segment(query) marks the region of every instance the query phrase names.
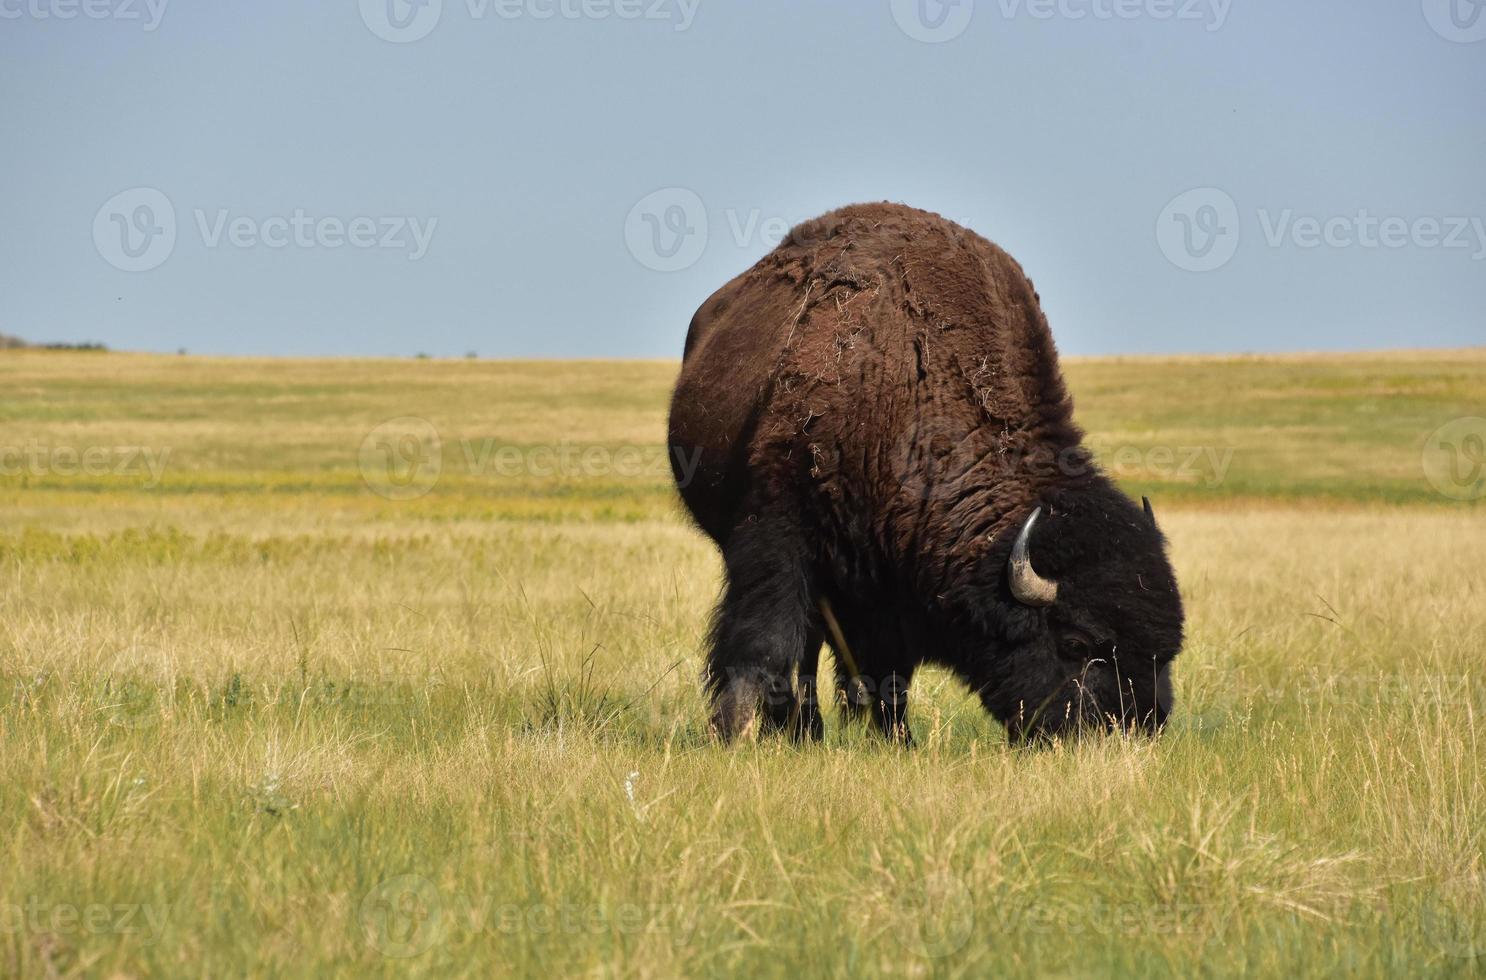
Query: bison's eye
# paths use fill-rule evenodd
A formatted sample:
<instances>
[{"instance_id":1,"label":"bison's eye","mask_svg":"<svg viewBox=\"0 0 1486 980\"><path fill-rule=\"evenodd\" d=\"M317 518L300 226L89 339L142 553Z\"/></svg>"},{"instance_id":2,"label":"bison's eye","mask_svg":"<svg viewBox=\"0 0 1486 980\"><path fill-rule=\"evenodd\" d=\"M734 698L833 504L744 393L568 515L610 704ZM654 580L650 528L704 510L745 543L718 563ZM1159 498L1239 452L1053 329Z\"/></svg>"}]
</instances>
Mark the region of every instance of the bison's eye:
<instances>
[{"instance_id":1,"label":"bison's eye","mask_svg":"<svg viewBox=\"0 0 1486 980\"><path fill-rule=\"evenodd\" d=\"M1059 646L1061 655L1069 660L1081 663L1088 661L1093 656L1093 647L1088 638L1080 634L1071 634L1061 637Z\"/></svg>"}]
</instances>

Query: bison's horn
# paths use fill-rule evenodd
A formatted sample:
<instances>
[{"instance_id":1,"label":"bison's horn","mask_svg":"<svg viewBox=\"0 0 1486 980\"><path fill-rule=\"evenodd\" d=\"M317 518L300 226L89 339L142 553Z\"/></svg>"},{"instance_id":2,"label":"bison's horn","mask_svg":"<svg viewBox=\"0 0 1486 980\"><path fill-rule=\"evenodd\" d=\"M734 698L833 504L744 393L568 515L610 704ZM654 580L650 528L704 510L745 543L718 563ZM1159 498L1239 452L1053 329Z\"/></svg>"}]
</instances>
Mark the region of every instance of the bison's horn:
<instances>
[{"instance_id":1,"label":"bison's horn","mask_svg":"<svg viewBox=\"0 0 1486 980\"><path fill-rule=\"evenodd\" d=\"M1155 526L1157 522L1154 513L1151 503L1148 497L1142 496L1142 502L1145 515L1151 525Z\"/></svg>"},{"instance_id":2,"label":"bison's horn","mask_svg":"<svg viewBox=\"0 0 1486 980\"><path fill-rule=\"evenodd\" d=\"M1014 543L1008 566L1010 588L1016 599L1025 605L1037 607L1050 605L1056 600L1058 588L1057 582L1042 578L1033 568L1029 559L1028 546L1031 532L1042 511L1040 507L1034 510L1023 525Z\"/></svg>"}]
</instances>

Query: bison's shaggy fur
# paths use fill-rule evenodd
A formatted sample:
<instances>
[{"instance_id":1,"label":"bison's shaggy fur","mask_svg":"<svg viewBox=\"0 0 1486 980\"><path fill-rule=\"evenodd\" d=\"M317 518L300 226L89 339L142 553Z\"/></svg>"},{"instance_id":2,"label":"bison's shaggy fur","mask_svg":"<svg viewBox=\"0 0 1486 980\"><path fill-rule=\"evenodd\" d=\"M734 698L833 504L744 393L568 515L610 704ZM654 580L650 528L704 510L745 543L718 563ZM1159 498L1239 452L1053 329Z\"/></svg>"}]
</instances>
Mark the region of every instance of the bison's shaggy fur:
<instances>
[{"instance_id":1,"label":"bison's shaggy fur","mask_svg":"<svg viewBox=\"0 0 1486 980\"><path fill-rule=\"evenodd\" d=\"M672 458L698 461L690 481L677 471L682 496L697 522L722 550L728 579L714 624L706 677L715 704L714 727L726 739L745 732L762 705L765 727L818 737L823 729L813 681L821 641L833 644L847 708L870 711L885 734L906 740L906 688L918 663L941 663L958 673L1014 735L1061 731L1081 721L1157 727L1169 709L1168 663L1180 649L1183 609L1155 522L1096 469L1083 449L1039 297L1016 261L992 243L936 215L894 204L850 206L799 226L781 246L709 298L693 318L670 414ZM1008 580L1008 557L1019 529L1038 506L1042 514L1029 543L1035 572L1059 583L1056 603L1038 608L1016 600Z\"/></svg>"}]
</instances>

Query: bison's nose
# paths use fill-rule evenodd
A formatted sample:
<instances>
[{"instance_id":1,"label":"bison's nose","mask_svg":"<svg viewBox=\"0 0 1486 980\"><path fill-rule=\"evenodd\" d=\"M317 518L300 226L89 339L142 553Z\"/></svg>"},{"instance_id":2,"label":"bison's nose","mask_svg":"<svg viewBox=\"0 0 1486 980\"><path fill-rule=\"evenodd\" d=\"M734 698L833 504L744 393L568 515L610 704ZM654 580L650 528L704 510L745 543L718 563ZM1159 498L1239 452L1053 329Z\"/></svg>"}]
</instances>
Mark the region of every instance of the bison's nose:
<instances>
[{"instance_id":1,"label":"bison's nose","mask_svg":"<svg viewBox=\"0 0 1486 980\"><path fill-rule=\"evenodd\" d=\"M1075 736L1086 729L1098 728L1101 719L1094 717L1083 718L1074 712L1072 702L1068 702L1057 711L1048 711L1031 719L1013 718L1006 723L1008 741L1015 746L1049 746L1059 739L1069 736Z\"/></svg>"},{"instance_id":2,"label":"bison's nose","mask_svg":"<svg viewBox=\"0 0 1486 980\"><path fill-rule=\"evenodd\" d=\"M1011 719L1006 725L1009 744L1017 747L1050 745L1057 740L1121 732L1133 735L1156 736L1163 728L1169 712L1165 705L1159 704L1153 708L1138 709L1130 706L1123 712L1105 712L1090 710L1080 714L1072 711L1031 720Z\"/></svg>"},{"instance_id":3,"label":"bison's nose","mask_svg":"<svg viewBox=\"0 0 1486 980\"><path fill-rule=\"evenodd\" d=\"M1141 734L1151 736L1158 735L1164 726L1167 714L1168 713L1158 707L1139 715L1126 716L1125 725L1126 730L1134 734Z\"/></svg>"},{"instance_id":4,"label":"bison's nose","mask_svg":"<svg viewBox=\"0 0 1486 980\"><path fill-rule=\"evenodd\" d=\"M1140 713L1135 720L1138 727L1153 735L1158 734L1163 728L1172 710L1174 700L1168 665L1163 665L1156 677L1153 691L1148 691L1146 704L1138 709Z\"/></svg>"},{"instance_id":5,"label":"bison's nose","mask_svg":"<svg viewBox=\"0 0 1486 980\"><path fill-rule=\"evenodd\" d=\"M1020 717L1014 717L1006 722L1007 737L1010 744L1017 747L1025 747L1035 745L1046 745L1051 743L1054 733L1050 731L1046 725L1026 720Z\"/></svg>"},{"instance_id":6,"label":"bison's nose","mask_svg":"<svg viewBox=\"0 0 1486 980\"><path fill-rule=\"evenodd\" d=\"M1158 699L1154 705L1128 707L1119 721L1119 726L1129 733L1156 736L1163 729L1170 712L1170 701L1162 701ZM1114 719L1110 718L1110 729L1115 729Z\"/></svg>"}]
</instances>

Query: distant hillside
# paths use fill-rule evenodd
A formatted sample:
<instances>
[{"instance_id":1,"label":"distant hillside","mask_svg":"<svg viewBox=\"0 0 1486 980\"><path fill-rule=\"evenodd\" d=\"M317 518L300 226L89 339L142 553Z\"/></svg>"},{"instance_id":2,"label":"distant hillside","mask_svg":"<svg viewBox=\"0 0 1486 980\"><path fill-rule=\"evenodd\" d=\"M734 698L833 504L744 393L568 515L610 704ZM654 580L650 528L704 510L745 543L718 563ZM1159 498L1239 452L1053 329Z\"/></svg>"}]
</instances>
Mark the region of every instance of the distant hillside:
<instances>
[{"instance_id":1,"label":"distant hillside","mask_svg":"<svg viewBox=\"0 0 1486 980\"><path fill-rule=\"evenodd\" d=\"M90 351L108 351L107 346L98 342L31 344L18 337L0 333L0 350L27 349Z\"/></svg>"}]
</instances>

